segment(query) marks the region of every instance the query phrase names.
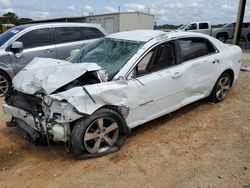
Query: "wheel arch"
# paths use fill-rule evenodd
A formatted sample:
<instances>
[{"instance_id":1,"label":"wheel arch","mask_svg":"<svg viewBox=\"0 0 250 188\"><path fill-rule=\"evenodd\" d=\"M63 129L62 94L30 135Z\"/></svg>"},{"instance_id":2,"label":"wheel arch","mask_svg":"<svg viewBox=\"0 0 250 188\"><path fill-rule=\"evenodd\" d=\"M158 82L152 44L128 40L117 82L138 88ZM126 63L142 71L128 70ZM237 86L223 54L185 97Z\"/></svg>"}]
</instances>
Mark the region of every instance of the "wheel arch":
<instances>
[{"instance_id":1,"label":"wheel arch","mask_svg":"<svg viewBox=\"0 0 250 188\"><path fill-rule=\"evenodd\" d=\"M232 86L234 82L234 79L235 75L232 69L228 69L223 72L222 73L220 76L225 73L228 73L230 76L232 80L231 85Z\"/></svg>"},{"instance_id":2,"label":"wheel arch","mask_svg":"<svg viewBox=\"0 0 250 188\"><path fill-rule=\"evenodd\" d=\"M7 71L1 68L0 69L0 74L1 72L7 75L10 80L12 80L11 76L9 74Z\"/></svg>"},{"instance_id":3,"label":"wheel arch","mask_svg":"<svg viewBox=\"0 0 250 188\"><path fill-rule=\"evenodd\" d=\"M126 126L127 133L128 135L131 131L131 130L128 126L126 119L126 117L127 117L129 113L129 109L128 107L115 105L108 104L106 105L105 105L97 109L94 113L99 110L103 108L109 109L114 111L118 113L122 118Z\"/></svg>"},{"instance_id":4,"label":"wheel arch","mask_svg":"<svg viewBox=\"0 0 250 188\"><path fill-rule=\"evenodd\" d=\"M6 64L0 61L0 71L1 71L8 75L11 80L12 80L12 79L15 75L13 71L12 66L10 64Z\"/></svg>"},{"instance_id":5,"label":"wheel arch","mask_svg":"<svg viewBox=\"0 0 250 188\"><path fill-rule=\"evenodd\" d=\"M219 32L218 34L217 32L216 38L221 35L224 36L225 36L226 40L227 38L228 40L229 36L227 32Z\"/></svg>"}]
</instances>

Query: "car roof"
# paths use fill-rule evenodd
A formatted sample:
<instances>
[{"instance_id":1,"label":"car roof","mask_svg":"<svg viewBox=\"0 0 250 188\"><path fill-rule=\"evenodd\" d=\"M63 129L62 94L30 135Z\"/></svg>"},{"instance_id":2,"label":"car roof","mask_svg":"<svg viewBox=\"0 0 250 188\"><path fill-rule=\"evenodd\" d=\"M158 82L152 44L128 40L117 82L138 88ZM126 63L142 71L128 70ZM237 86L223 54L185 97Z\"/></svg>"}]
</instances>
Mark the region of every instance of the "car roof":
<instances>
[{"instance_id":1,"label":"car roof","mask_svg":"<svg viewBox=\"0 0 250 188\"><path fill-rule=\"evenodd\" d=\"M17 26L14 28L18 28L16 29L20 28L24 29L27 28L41 26L76 26L81 27L79 26L84 27L98 27L102 26L100 24L86 23L77 23L69 22L71 23L67 22L62 22L58 23L58 22L56 23L42 23L26 24Z\"/></svg>"},{"instance_id":2,"label":"car roof","mask_svg":"<svg viewBox=\"0 0 250 188\"><path fill-rule=\"evenodd\" d=\"M171 39L177 37L203 37L207 38L210 36L203 34L194 32L176 31L170 31L168 32L156 30L134 30L130 31L127 31L111 34L106 37L111 38L112 38L124 40L138 41L141 42L147 42L154 39L156 43L157 42L162 41L167 39Z\"/></svg>"},{"instance_id":3,"label":"car roof","mask_svg":"<svg viewBox=\"0 0 250 188\"><path fill-rule=\"evenodd\" d=\"M161 35L165 35L166 33L166 32L155 30L130 30L132 31L127 31L111 34L106 37L111 38L119 39L135 41L146 42L156 37Z\"/></svg>"}]
</instances>

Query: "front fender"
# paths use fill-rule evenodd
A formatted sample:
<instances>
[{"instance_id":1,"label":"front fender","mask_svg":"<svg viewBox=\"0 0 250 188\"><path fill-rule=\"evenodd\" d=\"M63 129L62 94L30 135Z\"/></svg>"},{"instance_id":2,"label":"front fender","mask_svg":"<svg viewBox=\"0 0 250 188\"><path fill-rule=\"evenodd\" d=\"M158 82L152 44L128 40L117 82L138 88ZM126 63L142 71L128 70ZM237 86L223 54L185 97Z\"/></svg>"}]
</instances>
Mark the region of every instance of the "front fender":
<instances>
[{"instance_id":1,"label":"front fender","mask_svg":"<svg viewBox=\"0 0 250 188\"><path fill-rule=\"evenodd\" d=\"M0 70L1 70L5 72L9 75L12 80L15 75L12 68L10 64L7 64L0 62Z\"/></svg>"}]
</instances>

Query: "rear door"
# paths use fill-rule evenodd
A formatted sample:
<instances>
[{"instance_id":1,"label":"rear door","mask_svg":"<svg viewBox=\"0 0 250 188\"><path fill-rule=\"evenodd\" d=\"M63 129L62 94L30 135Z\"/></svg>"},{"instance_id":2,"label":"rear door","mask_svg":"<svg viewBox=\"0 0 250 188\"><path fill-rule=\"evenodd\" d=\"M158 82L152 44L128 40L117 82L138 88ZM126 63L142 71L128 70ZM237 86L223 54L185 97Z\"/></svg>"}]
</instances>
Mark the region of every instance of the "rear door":
<instances>
[{"instance_id":1,"label":"rear door","mask_svg":"<svg viewBox=\"0 0 250 188\"><path fill-rule=\"evenodd\" d=\"M185 78L186 82L184 100L182 105L185 105L189 103L205 97L209 95L218 76L220 70L219 68L221 60L217 50L210 41L204 38L194 37L190 37L186 38L182 38L177 40L182 53L182 63L185 68Z\"/></svg>"},{"instance_id":2,"label":"rear door","mask_svg":"<svg viewBox=\"0 0 250 188\"><path fill-rule=\"evenodd\" d=\"M55 49L55 45L52 39L51 30L50 28L42 28L38 29L35 29L24 34L15 41L17 41L22 42L24 46L24 49L20 57L15 56L12 52L9 52L11 58L14 63L12 64L15 75L16 74L26 65L36 57L55 58L56 56Z\"/></svg>"}]
</instances>

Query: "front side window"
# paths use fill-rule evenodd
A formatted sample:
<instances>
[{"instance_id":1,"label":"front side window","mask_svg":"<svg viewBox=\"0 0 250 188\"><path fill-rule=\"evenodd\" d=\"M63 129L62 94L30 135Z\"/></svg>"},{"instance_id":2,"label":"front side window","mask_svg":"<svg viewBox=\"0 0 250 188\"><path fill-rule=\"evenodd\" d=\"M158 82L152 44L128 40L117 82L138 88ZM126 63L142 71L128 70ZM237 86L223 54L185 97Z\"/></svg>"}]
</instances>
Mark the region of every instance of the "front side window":
<instances>
[{"instance_id":1,"label":"front side window","mask_svg":"<svg viewBox=\"0 0 250 188\"><path fill-rule=\"evenodd\" d=\"M45 29L37 29L29 32L25 34L18 39L16 40L23 43L24 49L27 49L36 47L40 47L45 46L52 45L53 43L51 39L51 37L50 30L47 28L43 28Z\"/></svg>"},{"instance_id":2,"label":"front side window","mask_svg":"<svg viewBox=\"0 0 250 188\"><path fill-rule=\"evenodd\" d=\"M144 74L159 71L165 69L174 65L175 65L175 59L174 46L172 42L166 42L168 43L161 44L147 53L137 65L135 71L137 76L144 75Z\"/></svg>"},{"instance_id":3,"label":"front side window","mask_svg":"<svg viewBox=\"0 0 250 188\"><path fill-rule=\"evenodd\" d=\"M81 49L78 53L70 58L69 61L73 63L96 63L106 71L110 80L116 75L127 62L144 44L144 42L133 41L118 39L111 38L105 37L107 38L102 38Z\"/></svg>"},{"instance_id":4,"label":"front side window","mask_svg":"<svg viewBox=\"0 0 250 188\"><path fill-rule=\"evenodd\" d=\"M150 60L152 61L153 57L152 59L154 52L154 50L152 50L146 54L138 64L136 67L136 74L138 75L143 74L147 72L149 68Z\"/></svg>"},{"instance_id":5,"label":"front side window","mask_svg":"<svg viewBox=\"0 0 250 188\"><path fill-rule=\"evenodd\" d=\"M212 44L206 39L202 38L185 38L181 39L178 39L178 42L180 46L182 53L183 57L183 61L187 61L193 59L216 52L216 50Z\"/></svg>"},{"instance_id":6,"label":"front side window","mask_svg":"<svg viewBox=\"0 0 250 188\"><path fill-rule=\"evenodd\" d=\"M55 39L57 44L72 42L81 41L82 39L81 34L81 30L80 32L79 28L75 27L56 27L55 29L54 27Z\"/></svg>"},{"instance_id":7,"label":"front side window","mask_svg":"<svg viewBox=\"0 0 250 188\"><path fill-rule=\"evenodd\" d=\"M197 30L197 24L195 23L191 24L185 29L188 30Z\"/></svg>"}]
</instances>

